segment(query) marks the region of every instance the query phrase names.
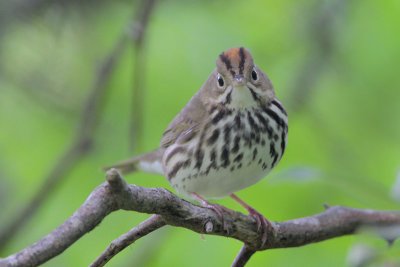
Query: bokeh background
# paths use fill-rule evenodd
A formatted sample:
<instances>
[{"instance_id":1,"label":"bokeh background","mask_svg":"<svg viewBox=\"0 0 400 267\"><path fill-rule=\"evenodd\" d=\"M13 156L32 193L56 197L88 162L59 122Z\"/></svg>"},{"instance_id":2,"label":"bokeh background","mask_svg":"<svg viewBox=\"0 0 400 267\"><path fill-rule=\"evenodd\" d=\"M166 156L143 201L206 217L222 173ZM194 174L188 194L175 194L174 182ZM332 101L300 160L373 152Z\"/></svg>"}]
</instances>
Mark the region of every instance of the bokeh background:
<instances>
[{"instance_id":1,"label":"bokeh background","mask_svg":"<svg viewBox=\"0 0 400 267\"><path fill-rule=\"evenodd\" d=\"M288 220L321 212L324 204L379 209L400 209L400 101L399 71L400 48L400 2L396 0L379 1L368 0L230 1L156 1L150 13L143 40L137 40L138 26L135 21L143 4L138 1L75 1L19 0L0 2L0 233L37 194L43 200L35 213L8 241L1 244L0 257L9 255L36 241L59 225L75 211L94 188L104 181L103 166L156 147L166 125L201 86L215 66L215 58L225 49L243 45L251 50L256 62L271 78L278 96L290 112L289 143L282 161L268 178L238 194L272 221ZM237 241L219 237L202 236L184 229L167 227L140 240L115 257L107 266L229 266L242 245ZM247 266L400 266L400 244L396 241L391 247L372 233L364 233L297 248L273 250L255 254ZM110 215L96 228L55 259L48 262L43 266L87 266L117 237L148 217L144 214L118 211ZM139 173L125 177L128 182L147 187L163 187L173 190L163 177ZM222 199L217 203L246 212L230 199ZM58 176L43 189L45 179ZM94 108L86 112L88 100Z\"/></svg>"}]
</instances>

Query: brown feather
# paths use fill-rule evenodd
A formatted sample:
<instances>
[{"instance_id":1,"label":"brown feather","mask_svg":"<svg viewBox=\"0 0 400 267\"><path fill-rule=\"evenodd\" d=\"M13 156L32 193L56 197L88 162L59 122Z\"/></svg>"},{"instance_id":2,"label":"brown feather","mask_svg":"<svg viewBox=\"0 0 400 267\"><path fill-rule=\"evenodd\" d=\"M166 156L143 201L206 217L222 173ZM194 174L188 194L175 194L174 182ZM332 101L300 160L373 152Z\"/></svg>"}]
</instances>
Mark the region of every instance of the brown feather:
<instances>
[{"instance_id":1,"label":"brown feather","mask_svg":"<svg viewBox=\"0 0 400 267\"><path fill-rule=\"evenodd\" d=\"M183 135L191 136L196 134L200 130L204 124L206 115L206 107L202 102L199 94L196 94L189 102L174 119L169 125L165 131L161 140L160 145L161 147L166 148L173 144L180 138L184 139Z\"/></svg>"}]
</instances>

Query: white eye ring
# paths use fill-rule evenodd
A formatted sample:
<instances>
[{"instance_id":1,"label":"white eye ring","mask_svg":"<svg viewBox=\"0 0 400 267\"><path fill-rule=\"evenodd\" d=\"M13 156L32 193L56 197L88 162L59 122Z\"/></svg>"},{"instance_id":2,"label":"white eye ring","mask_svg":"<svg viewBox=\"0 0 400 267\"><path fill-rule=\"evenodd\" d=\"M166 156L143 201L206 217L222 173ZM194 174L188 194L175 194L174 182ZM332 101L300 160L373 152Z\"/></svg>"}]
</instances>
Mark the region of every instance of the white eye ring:
<instances>
[{"instance_id":1,"label":"white eye ring","mask_svg":"<svg viewBox=\"0 0 400 267\"><path fill-rule=\"evenodd\" d=\"M217 84L219 88L223 88L225 84L223 77L218 73L217 76Z\"/></svg>"},{"instance_id":2,"label":"white eye ring","mask_svg":"<svg viewBox=\"0 0 400 267\"><path fill-rule=\"evenodd\" d=\"M251 78L252 76L253 81L257 81L258 79L258 74L254 67L253 68L253 69L251 73Z\"/></svg>"}]
</instances>

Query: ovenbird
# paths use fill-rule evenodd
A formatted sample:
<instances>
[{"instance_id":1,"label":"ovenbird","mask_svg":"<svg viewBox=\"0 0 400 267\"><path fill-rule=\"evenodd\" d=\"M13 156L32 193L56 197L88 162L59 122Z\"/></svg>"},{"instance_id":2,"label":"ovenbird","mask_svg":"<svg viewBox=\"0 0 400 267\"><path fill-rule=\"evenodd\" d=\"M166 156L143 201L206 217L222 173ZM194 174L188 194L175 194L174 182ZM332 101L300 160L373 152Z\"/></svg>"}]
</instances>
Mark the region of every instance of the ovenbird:
<instances>
[{"instance_id":1,"label":"ovenbird","mask_svg":"<svg viewBox=\"0 0 400 267\"><path fill-rule=\"evenodd\" d=\"M286 111L276 96L271 82L265 73L254 64L252 56L248 50L242 47L227 50L218 56L216 63L216 68L211 74L206 82L168 126L163 135L159 148L154 151L112 166L125 173L138 170L162 174L178 192L201 201L205 205L213 209L220 215L222 214L221 206L209 204L204 198L217 198L229 195L247 209L251 215L255 217L259 227L266 227L268 222L263 216L232 193L254 184L267 175L272 168L280 161L285 149L288 130L288 120Z\"/></svg>"}]
</instances>

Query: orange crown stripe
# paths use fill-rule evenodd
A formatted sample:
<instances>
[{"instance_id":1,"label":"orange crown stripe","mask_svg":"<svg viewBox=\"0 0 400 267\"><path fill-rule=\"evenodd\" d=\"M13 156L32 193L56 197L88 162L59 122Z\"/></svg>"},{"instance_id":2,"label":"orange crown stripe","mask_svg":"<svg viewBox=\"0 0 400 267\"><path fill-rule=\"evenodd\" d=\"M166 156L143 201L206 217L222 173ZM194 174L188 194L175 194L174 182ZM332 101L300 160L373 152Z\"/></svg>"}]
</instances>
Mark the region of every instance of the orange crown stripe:
<instances>
[{"instance_id":1,"label":"orange crown stripe","mask_svg":"<svg viewBox=\"0 0 400 267\"><path fill-rule=\"evenodd\" d=\"M232 48L228 50L224 53L224 54L227 58L231 60L231 61L238 62L240 61L240 48Z\"/></svg>"}]
</instances>

